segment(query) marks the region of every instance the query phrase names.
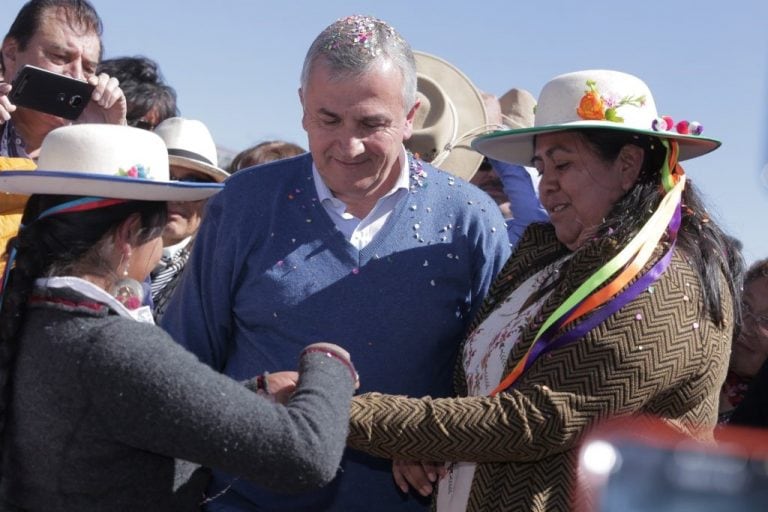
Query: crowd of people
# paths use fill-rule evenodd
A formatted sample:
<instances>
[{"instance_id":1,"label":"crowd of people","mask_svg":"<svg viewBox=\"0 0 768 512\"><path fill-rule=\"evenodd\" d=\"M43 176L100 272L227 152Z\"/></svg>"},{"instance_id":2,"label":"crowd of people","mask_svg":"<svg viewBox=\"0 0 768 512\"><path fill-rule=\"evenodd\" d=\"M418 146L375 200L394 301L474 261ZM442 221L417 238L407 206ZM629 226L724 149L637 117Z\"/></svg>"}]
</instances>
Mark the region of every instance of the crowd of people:
<instances>
[{"instance_id":1,"label":"crowd of people","mask_svg":"<svg viewBox=\"0 0 768 512\"><path fill-rule=\"evenodd\" d=\"M674 123L659 114L651 91L631 70L583 70L554 76L537 95L514 87L499 98L477 88L471 79L443 58L414 50L392 25L373 17L353 14L325 26L309 46L298 82L308 149L282 139L258 142L223 166L205 121L182 117L174 88L163 80L159 63L140 55L102 60L102 22L89 0L29 0L20 10L2 42L0 57L0 272L0 510L406 511L592 510L578 487L582 446L591 432L610 421L659 422L705 448L734 425L768 426L768 262L762 259L746 270L738 242L721 228L680 163L716 150L720 144L693 123ZM94 91L82 115L74 122L12 103L13 77L28 64L91 83Z\"/></svg>"}]
</instances>

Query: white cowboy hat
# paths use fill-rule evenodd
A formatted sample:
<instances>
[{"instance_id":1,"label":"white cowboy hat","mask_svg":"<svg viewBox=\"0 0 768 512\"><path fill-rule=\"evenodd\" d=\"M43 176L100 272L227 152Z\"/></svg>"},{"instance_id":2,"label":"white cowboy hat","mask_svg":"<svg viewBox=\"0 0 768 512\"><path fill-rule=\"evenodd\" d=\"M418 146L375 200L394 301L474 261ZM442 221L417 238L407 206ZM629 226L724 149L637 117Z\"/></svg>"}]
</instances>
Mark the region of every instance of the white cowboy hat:
<instances>
[{"instance_id":1,"label":"white cowboy hat","mask_svg":"<svg viewBox=\"0 0 768 512\"><path fill-rule=\"evenodd\" d=\"M187 201L207 198L221 190L223 185L216 183L194 183L170 180L167 149L162 139L150 131L126 126L99 124L77 124L54 129L43 139L37 169L32 171L7 171L0 174L0 190L22 194L54 194L157 201Z\"/></svg>"},{"instance_id":2,"label":"white cowboy hat","mask_svg":"<svg viewBox=\"0 0 768 512\"><path fill-rule=\"evenodd\" d=\"M173 117L165 120L155 127L154 132L162 138L167 146L170 164L201 173L219 182L223 182L230 174L218 167L218 157L215 143L208 129L201 121L188 119L180 117Z\"/></svg>"},{"instance_id":3,"label":"white cowboy hat","mask_svg":"<svg viewBox=\"0 0 768 512\"><path fill-rule=\"evenodd\" d=\"M536 134L568 130L599 128L634 132L675 140L679 143L679 160L689 159L708 153L721 145L719 141L702 137L695 133L701 133L701 124L684 121L674 125L673 121L659 117L653 97L647 85L637 77L622 72L606 70L586 70L560 75L547 83L541 91L535 113L534 127L499 131L478 137L471 143L474 149L492 158L522 165L530 165L533 154L533 140Z\"/></svg>"},{"instance_id":4,"label":"white cowboy hat","mask_svg":"<svg viewBox=\"0 0 768 512\"><path fill-rule=\"evenodd\" d=\"M474 136L487 130L488 119L481 93L461 71L443 59L422 52L414 51L417 70L417 95L420 105L416 112L413 125L413 134L405 143L406 148L437 167L468 181L474 175L484 157L468 145Z\"/></svg>"}]
</instances>

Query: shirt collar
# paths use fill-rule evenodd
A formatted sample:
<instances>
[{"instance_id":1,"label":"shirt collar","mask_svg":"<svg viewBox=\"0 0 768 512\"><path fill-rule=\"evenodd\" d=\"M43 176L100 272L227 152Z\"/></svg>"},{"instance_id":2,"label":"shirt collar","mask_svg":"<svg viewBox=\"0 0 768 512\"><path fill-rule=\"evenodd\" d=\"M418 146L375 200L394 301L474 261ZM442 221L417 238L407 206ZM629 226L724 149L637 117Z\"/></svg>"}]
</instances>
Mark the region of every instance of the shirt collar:
<instances>
[{"instance_id":1,"label":"shirt collar","mask_svg":"<svg viewBox=\"0 0 768 512\"><path fill-rule=\"evenodd\" d=\"M171 259L177 256L188 244L191 240L191 236L184 239L176 244L164 247L162 253L163 258L169 258Z\"/></svg>"},{"instance_id":2,"label":"shirt collar","mask_svg":"<svg viewBox=\"0 0 768 512\"><path fill-rule=\"evenodd\" d=\"M401 163L400 173L396 182L392 188L385 194L380 199L391 195L401 189L408 190L410 185L409 168L409 164L408 155L404 146L401 145L400 154L398 161ZM344 202L336 198L323 180L313 160L312 169L313 176L319 201L323 202L327 200L336 207L341 206L346 206Z\"/></svg>"},{"instance_id":3,"label":"shirt collar","mask_svg":"<svg viewBox=\"0 0 768 512\"><path fill-rule=\"evenodd\" d=\"M11 157L26 158L30 158L25 148L25 144L21 137L15 130L12 119L5 123L3 127L0 131L0 155Z\"/></svg>"},{"instance_id":4,"label":"shirt collar","mask_svg":"<svg viewBox=\"0 0 768 512\"><path fill-rule=\"evenodd\" d=\"M131 310L127 308L114 297L101 288L90 282L84 279L72 276L56 276L58 277L41 278L35 279L35 285L42 288L52 288L56 289L67 288L71 289L91 299L104 304L120 316L144 323L155 324L150 307L145 305L135 309Z\"/></svg>"}]
</instances>

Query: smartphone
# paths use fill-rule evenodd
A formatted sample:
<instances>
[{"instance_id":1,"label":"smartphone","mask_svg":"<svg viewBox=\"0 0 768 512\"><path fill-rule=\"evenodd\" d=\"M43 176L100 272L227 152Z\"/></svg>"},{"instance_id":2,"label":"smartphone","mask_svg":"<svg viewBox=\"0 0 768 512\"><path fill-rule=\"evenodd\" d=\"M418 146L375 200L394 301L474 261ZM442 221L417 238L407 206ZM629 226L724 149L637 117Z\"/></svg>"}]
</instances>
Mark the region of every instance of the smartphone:
<instances>
[{"instance_id":1,"label":"smartphone","mask_svg":"<svg viewBox=\"0 0 768 512\"><path fill-rule=\"evenodd\" d=\"M768 510L768 432L742 429L719 431L717 444L700 444L672 431L660 423L650 427L647 422L641 429L643 435L637 435L637 424L624 423L614 425L590 436L582 447L579 465L580 489L589 499L579 501L588 512L715 512L737 510L741 512Z\"/></svg>"},{"instance_id":2,"label":"smartphone","mask_svg":"<svg viewBox=\"0 0 768 512\"><path fill-rule=\"evenodd\" d=\"M18 73L12 84L12 88L9 98L14 105L28 108L71 120L75 120L79 117L90 100L94 86L86 82L30 65L25 65Z\"/></svg>"}]
</instances>

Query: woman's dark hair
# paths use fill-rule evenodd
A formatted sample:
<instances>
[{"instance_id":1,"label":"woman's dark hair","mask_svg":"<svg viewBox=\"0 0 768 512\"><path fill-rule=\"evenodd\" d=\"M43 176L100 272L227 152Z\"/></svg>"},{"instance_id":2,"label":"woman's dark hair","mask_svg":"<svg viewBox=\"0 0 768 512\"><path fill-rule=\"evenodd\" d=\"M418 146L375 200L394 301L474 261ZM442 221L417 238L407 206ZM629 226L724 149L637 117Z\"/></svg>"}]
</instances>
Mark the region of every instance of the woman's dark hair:
<instances>
[{"instance_id":1,"label":"woman's dark hair","mask_svg":"<svg viewBox=\"0 0 768 512\"><path fill-rule=\"evenodd\" d=\"M228 171L231 175L242 169L253 166L295 156L306 153L305 149L293 143L279 140L273 140L269 141L265 141L244 150L237 154L228 166Z\"/></svg>"},{"instance_id":2,"label":"woman's dark hair","mask_svg":"<svg viewBox=\"0 0 768 512\"><path fill-rule=\"evenodd\" d=\"M20 9L5 38L13 38L17 43L20 50L25 50L30 40L35 34L39 28L43 14L49 9L64 8L66 15L66 19L70 26L84 28L86 32L93 32L99 37L100 43L104 25L94 7L86 0L30 0ZM0 54L0 71L6 71ZM103 53L103 44L100 44L100 58ZM8 81L14 77L6 77Z\"/></svg>"},{"instance_id":3,"label":"woman's dark hair","mask_svg":"<svg viewBox=\"0 0 768 512\"><path fill-rule=\"evenodd\" d=\"M733 298L734 324L736 328L741 324L741 317L739 300L744 268L744 262L740 251L729 235L725 234L708 212L697 188L688 175L682 196L682 219L676 242L698 274L702 284L703 298L706 310L716 324L721 325L724 319L722 308L723 293L730 293ZM601 228L601 236L609 234L616 239L619 247L623 247L642 227L656 209L664 195L660 180L662 166L666 157L666 149L659 138L647 135L615 130L590 129L578 132L597 156L608 162L615 161L623 147L628 144L637 146L644 150L644 160L636 185L613 206ZM728 285L727 291L720 288L720 273L725 275Z\"/></svg>"},{"instance_id":4,"label":"woman's dark hair","mask_svg":"<svg viewBox=\"0 0 768 512\"><path fill-rule=\"evenodd\" d=\"M157 124L168 118L178 116L177 98L176 91L170 86L166 84L157 64L154 60L141 56L121 57L102 61L98 67L98 73L103 72L118 79L127 101L127 121L129 125L147 129L151 129L155 126L142 126L142 118L153 110L157 112Z\"/></svg>"},{"instance_id":5,"label":"woman's dark hair","mask_svg":"<svg viewBox=\"0 0 768 512\"><path fill-rule=\"evenodd\" d=\"M37 278L55 275L80 275L87 273L108 277L115 272L105 262L104 253L110 247L109 238L130 215L139 214L141 228L136 235L135 243L143 243L161 235L166 219L166 202L131 201L97 209L73 213L52 214L36 221L40 214L53 207L78 198L74 196L54 195L32 195L25 208L18 235L9 241L7 251L16 250L15 264L5 284L0 315L0 438L4 427L10 396L10 385L20 331L24 321L27 301Z\"/></svg>"},{"instance_id":6,"label":"woman's dark hair","mask_svg":"<svg viewBox=\"0 0 768 512\"><path fill-rule=\"evenodd\" d=\"M744 279L744 285L760 278L768 277L768 257L754 262L747 270Z\"/></svg>"}]
</instances>

